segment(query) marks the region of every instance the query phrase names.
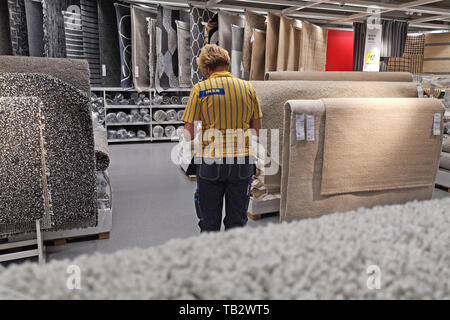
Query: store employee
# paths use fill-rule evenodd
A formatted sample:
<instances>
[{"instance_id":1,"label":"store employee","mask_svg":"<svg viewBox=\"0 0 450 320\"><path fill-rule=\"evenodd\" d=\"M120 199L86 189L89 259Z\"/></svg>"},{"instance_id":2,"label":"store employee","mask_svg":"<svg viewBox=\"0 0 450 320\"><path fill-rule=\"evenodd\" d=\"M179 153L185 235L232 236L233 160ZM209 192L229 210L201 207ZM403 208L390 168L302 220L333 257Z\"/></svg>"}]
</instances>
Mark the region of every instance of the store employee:
<instances>
[{"instance_id":1,"label":"store employee","mask_svg":"<svg viewBox=\"0 0 450 320\"><path fill-rule=\"evenodd\" d=\"M206 45L202 50L197 60L200 70L208 79L194 85L182 119L185 123L185 138L189 141L194 135L194 123L200 121L202 125L202 149L197 154L197 160L202 157L197 167L197 190L195 196L195 205L201 231L219 231L221 227L223 202L225 198L226 215L223 221L226 229L244 226L247 222L247 212L250 195L251 180L255 170L249 145L252 133L258 135L262 124L262 114L259 101L253 87L249 82L233 77L229 71L230 63L230 58L227 51L216 45Z\"/></svg>"}]
</instances>

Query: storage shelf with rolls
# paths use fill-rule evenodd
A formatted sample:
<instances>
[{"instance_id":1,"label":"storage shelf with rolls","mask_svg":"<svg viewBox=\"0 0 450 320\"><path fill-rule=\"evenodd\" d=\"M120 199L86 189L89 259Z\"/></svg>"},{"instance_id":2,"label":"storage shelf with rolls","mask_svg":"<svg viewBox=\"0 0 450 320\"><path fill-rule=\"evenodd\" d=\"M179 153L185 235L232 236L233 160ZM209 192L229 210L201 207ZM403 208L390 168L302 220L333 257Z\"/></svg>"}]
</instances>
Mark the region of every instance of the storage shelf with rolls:
<instances>
[{"instance_id":1,"label":"storage shelf with rolls","mask_svg":"<svg viewBox=\"0 0 450 320\"><path fill-rule=\"evenodd\" d=\"M104 113L103 114L104 122L102 123L111 135L108 135L108 143L115 143L157 142L165 142L178 141L177 130L184 125L184 122L179 120L179 113L185 110L187 97L189 96L190 88L173 88L157 93L154 89L139 93L134 90L126 90L119 88L92 87L91 91L99 97L103 98ZM172 109L177 112L177 117L173 120L156 121L154 118L154 113L159 110L166 112ZM116 122L113 115L113 121L108 121L107 115L111 113L117 114L122 111L122 122ZM139 95L144 95L146 99L145 103L141 103L143 99L139 100L139 105L134 103L133 97L139 97ZM125 123L123 112L131 119L133 111L136 115L135 122L128 119ZM125 131L122 129L121 136L117 135L117 131L124 128L130 136L130 138L122 138ZM155 136L153 131L155 126L161 126L164 130L161 135L161 128L156 129L157 134L162 136ZM175 130L175 137L167 136L167 134L173 134L173 128L165 128L169 126L174 126ZM145 136L137 137L138 130L145 132ZM140 121L145 114L150 115L150 119L145 119L145 121ZM117 94L121 94L122 100L114 99ZM163 102L163 96L167 99ZM149 111L141 111L146 108ZM172 110L172 119L174 114Z\"/></svg>"}]
</instances>

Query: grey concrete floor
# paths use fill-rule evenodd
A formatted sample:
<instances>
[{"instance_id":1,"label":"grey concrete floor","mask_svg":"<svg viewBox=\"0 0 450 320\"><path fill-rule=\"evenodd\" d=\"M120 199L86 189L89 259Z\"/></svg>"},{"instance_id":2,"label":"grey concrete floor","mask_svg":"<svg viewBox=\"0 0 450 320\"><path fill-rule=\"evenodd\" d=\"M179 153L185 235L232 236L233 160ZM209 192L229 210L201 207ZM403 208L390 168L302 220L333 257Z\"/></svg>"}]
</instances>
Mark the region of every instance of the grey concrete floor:
<instances>
[{"instance_id":1,"label":"grey concrete floor","mask_svg":"<svg viewBox=\"0 0 450 320\"><path fill-rule=\"evenodd\" d=\"M82 254L92 254L98 252L110 253L122 249L137 247L145 248L161 244L176 238L185 238L199 234L193 200L196 183L189 181L180 168L171 162L169 153L176 144L172 143L155 143L151 144L130 144L110 145L111 164L109 170L110 177L113 189L113 229L108 240L98 240L70 243L63 246L47 247L47 260L73 258ZM262 226L271 223L278 223L278 217L272 216L256 221L249 220L248 227Z\"/></svg>"},{"instance_id":2,"label":"grey concrete floor","mask_svg":"<svg viewBox=\"0 0 450 320\"><path fill-rule=\"evenodd\" d=\"M70 243L64 246L47 247L47 256L48 260L71 258L84 254L93 254L99 252L108 253L123 249L135 247L149 247L161 244L176 238L185 238L199 234L193 202L193 196L196 183L189 181L180 168L170 161L170 151L176 145L172 143L156 143L152 144L123 144L110 146L111 165L109 171L114 193L113 202L113 228L109 240L96 240ZM257 222L249 220L248 227L264 225L271 223L278 223L278 217L266 217ZM450 194L444 191L436 189L433 197L438 198L446 197Z\"/></svg>"}]
</instances>

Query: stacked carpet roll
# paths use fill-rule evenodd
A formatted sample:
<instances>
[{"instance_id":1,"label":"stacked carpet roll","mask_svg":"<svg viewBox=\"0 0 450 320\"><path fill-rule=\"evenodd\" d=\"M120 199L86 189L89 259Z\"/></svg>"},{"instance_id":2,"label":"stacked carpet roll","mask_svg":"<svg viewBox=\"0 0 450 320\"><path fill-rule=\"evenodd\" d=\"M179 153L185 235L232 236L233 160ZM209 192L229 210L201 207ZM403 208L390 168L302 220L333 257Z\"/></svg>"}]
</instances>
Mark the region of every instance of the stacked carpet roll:
<instances>
[{"instance_id":1,"label":"stacked carpet roll","mask_svg":"<svg viewBox=\"0 0 450 320\"><path fill-rule=\"evenodd\" d=\"M389 58L387 70L389 72L409 72L413 74L421 74L423 70L425 35L423 34L421 35L408 35L406 39L405 49L402 57L393 57Z\"/></svg>"},{"instance_id":2,"label":"stacked carpet roll","mask_svg":"<svg viewBox=\"0 0 450 320\"><path fill-rule=\"evenodd\" d=\"M425 35L425 41L423 73L440 74L450 74L450 33L429 33Z\"/></svg>"},{"instance_id":3,"label":"stacked carpet roll","mask_svg":"<svg viewBox=\"0 0 450 320\"><path fill-rule=\"evenodd\" d=\"M442 147L442 151L439 165L441 169L450 170L450 117L448 117L448 114L450 110L448 107L450 102L450 92L446 91L444 98L444 104L446 107L446 112L444 116L444 133Z\"/></svg>"},{"instance_id":4,"label":"stacked carpet roll","mask_svg":"<svg viewBox=\"0 0 450 320\"><path fill-rule=\"evenodd\" d=\"M200 299L238 300L307 299L450 299L448 280L450 276L450 244L448 237L450 226L450 198L420 202L414 201L404 205L380 206L370 209L363 208L353 211L290 223L276 224L254 228L237 228L227 232L207 233L185 239L175 239L160 246L143 249L129 249L110 254L83 255L72 261L54 261L42 266L29 262L0 269L0 296L4 299ZM67 279L67 268L68 264L79 266L82 271L82 290L68 290L66 285ZM370 285L376 284L376 273L369 266L379 266L381 273L380 290L370 290Z\"/></svg>"},{"instance_id":5,"label":"stacked carpet roll","mask_svg":"<svg viewBox=\"0 0 450 320\"><path fill-rule=\"evenodd\" d=\"M0 76L0 97L32 96L42 100L42 113L45 129L46 163L48 167L47 177L48 183L51 187L52 223L53 230L78 228L95 226L97 222L97 215L95 181L95 162L93 128L89 95L68 83L44 74L36 74L12 73L2 72ZM89 73L80 76L85 78ZM83 82L78 79L75 83Z\"/></svg>"},{"instance_id":6,"label":"stacked carpet roll","mask_svg":"<svg viewBox=\"0 0 450 320\"><path fill-rule=\"evenodd\" d=\"M354 210L358 208L430 199L433 193L442 141L442 117L438 127L438 134L434 134L436 113L443 116L444 110L442 103L435 99L401 98L354 98L342 99L335 98L315 100L290 100L285 105L283 149L283 159L280 220L285 221L315 217L330 213Z\"/></svg>"}]
</instances>

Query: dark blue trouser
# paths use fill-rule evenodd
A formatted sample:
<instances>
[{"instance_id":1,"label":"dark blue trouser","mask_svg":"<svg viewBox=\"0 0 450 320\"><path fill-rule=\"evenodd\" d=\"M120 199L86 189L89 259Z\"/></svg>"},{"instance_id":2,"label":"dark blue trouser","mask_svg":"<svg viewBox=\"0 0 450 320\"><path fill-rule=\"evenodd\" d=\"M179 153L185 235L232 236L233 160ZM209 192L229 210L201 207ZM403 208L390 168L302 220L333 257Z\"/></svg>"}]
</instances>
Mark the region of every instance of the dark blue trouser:
<instances>
[{"instance_id":1,"label":"dark blue trouser","mask_svg":"<svg viewBox=\"0 0 450 320\"><path fill-rule=\"evenodd\" d=\"M226 230L235 227L241 227L246 225L248 219L247 212L250 195L251 180L252 176L255 172L255 165L246 163L248 164L201 164L197 165L197 190L195 196L195 204L200 228L202 232L207 231L218 231L221 229L223 202L225 196L225 206L226 214L223 221Z\"/></svg>"}]
</instances>

